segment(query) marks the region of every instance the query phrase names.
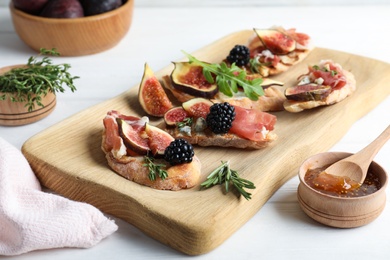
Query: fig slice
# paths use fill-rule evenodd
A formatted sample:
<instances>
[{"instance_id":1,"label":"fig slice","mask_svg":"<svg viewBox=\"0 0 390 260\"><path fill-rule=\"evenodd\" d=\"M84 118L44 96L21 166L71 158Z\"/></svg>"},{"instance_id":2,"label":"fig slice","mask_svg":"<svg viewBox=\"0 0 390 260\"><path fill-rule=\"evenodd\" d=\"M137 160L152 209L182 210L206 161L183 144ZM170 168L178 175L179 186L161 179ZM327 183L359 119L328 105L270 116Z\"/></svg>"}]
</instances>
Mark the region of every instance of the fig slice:
<instances>
[{"instance_id":1,"label":"fig slice","mask_svg":"<svg viewBox=\"0 0 390 260\"><path fill-rule=\"evenodd\" d=\"M317 101L322 100L328 96L331 93L332 89L330 86L320 85L313 83L307 83L309 84L304 84L293 87L288 87L285 91L285 95L288 100L303 101Z\"/></svg>"},{"instance_id":2,"label":"fig slice","mask_svg":"<svg viewBox=\"0 0 390 260\"><path fill-rule=\"evenodd\" d=\"M174 68L171 74L171 79L173 87L178 90L197 97L210 98L214 97L218 91L218 87L216 83L209 83L203 75L203 68L200 66L192 64L188 62L173 62Z\"/></svg>"},{"instance_id":3,"label":"fig slice","mask_svg":"<svg viewBox=\"0 0 390 260\"><path fill-rule=\"evenodd\" d=\"M119 118L116 118L117 124L118 122L119 134L120 136L123 140L126 147L137 154L142 155L146 155L150 150L148 143L148 139L141 136L141 132L143 131L143 128L137 127L139 128L134 128L123 119Z\"/></svg>"},{"instance_id":4,"label":"fig slice","mask_svg":"<svg viewBox=\"0 0 390 260\"><path fill-rule=\"evenodd\" d=\"M145 133L147 134L149 141L149 146L151 150L152 155L155 157L162 157L164 154L166 147L168 147L171 142L175 140L170 134L159 128L151 125L150 124L146 124L145 129Z\"/></svg>"},{"instance_id":5,"label":"fig slice","mask_svg":"<svg viewBox=\"0 0 390 260\"><path fill-rule=\"evenodd\" d=\"M284 55L289 53L295 50L296 48L296 41L287 35L275 29L254 29L254 30L258 36L265 47L266 48L274 54L279 55Z\"/></svg>"},{"instance_id":6,"label":"fig slice","mask_svg":"<svg viewBox=\"0 0 390 260\"><path fill-rule=\"evenodd\" d=\"M210 108L213 104L213 102L207 99L203 98L193 98L181 104L184 109L190 116L198 118L201 117L206 118L208 113L210 112Z\"/></svg>"},{"instance_id":7,"label":"fig slice","mask_svg":"<svg viewBox=\"0 0 390 260\"><path fill-rule=\"evenodd\" d=\"M184 107L173 107L164 114L164 120L166 124L166 125L173 126L180 122L182 122L190 115L182 108Z\"/></svg>"},{"instance_id":8,"label":"fig slice","mask_svg":"<svg viewBox=\"0 0 390 260\"><path fill-rule=\"evenodd\" d=\"M283 86L284 84L283 82L274 80L267 78L263 78L263 83L262 81L261 85L263 88L263 89L267 88L271 86Z\"/></svg>"},{"instance_id":9,"label":"fig slice","mask_svg":"<svg viewBox=\"0 0 390 260\"><path fill-rule=\"evenodd\" d=\"M163 117L168 110L173 107L171 102L165 92L161 84L147 63L145 63L144 72L139 88L138 98L141 105L145 112L150 115L158 117Z\"/></svg>"}]
</instances>

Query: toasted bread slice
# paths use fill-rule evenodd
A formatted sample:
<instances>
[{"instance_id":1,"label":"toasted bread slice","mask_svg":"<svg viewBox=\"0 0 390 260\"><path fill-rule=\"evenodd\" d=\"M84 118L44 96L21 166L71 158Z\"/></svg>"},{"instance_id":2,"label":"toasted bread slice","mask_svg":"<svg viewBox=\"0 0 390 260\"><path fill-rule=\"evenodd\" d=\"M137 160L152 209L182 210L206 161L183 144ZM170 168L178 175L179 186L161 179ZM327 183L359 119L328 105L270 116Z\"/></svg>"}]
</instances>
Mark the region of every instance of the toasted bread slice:
<instances>
[{"instance_id":1,"label":"toasted bread slice","mask_svg":"<svg viewBox=\"0 0 390 260\"><path fill-rule=\"evenodd\" d=\"M109 166L118 174L129 180L155 189L164 190L170 190L174 191L194 187L199 181L201 170L201 162L195 155L192 162L173 166L167 168L168 177L164 179L158 178L153 181L148 178L149 170L144 164L143 157L138 156L138 157L127 156L123 157L119 160L113 156L111 152L106 152L106 158Z\"/></svg>"}]
</instances>

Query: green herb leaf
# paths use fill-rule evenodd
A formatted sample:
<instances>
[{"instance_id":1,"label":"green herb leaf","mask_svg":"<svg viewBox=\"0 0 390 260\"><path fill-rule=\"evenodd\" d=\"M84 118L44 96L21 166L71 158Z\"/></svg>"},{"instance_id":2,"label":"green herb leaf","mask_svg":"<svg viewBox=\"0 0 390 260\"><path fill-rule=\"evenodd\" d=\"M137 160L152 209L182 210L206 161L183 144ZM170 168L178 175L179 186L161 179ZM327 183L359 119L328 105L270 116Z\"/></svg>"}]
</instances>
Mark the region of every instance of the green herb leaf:
<instances>
[{"instance_id":1,"label":"green herb leaf","mask_svg":"<svg viewBox=\"0 0 390 260\"><path fill-rule=\"evenodd\" d=\"M150 180L155 181L157 177L157 176L161 178L163 180L168 177L168 173L167 172L164 168L167 167L163 164L155 164L154 161L154 157L144 156L144 161L146 162L142 165L148 167L149 171L149 172L148 176Z\"/></svg>"},{"instance_id":2,"label":"green herb leaf","mask_svg":"<svg viewBox=\"0 0 390 260\"><path fill-rule=\"evenodd\" d=\"M250 181L239 177L238 172L230 168L229 162L225 162L221 161L222 164L210 173L206 180L201 184L201 188L206 189L218 184L221 185L223 184L225 187L225 191L229 193L229 187L232 183L234 188L247 200L251 199L251 193L247 192L244 188L251 189L256 189L255 185Z\"/></svg>"},{"instance_id":3,"label":"green herb leaf","mask_svg":"<svg viewBox=\"0 0 390 260\"><path fill-rule=\"evenodd\" d=\"M73 93L76 89L72 81L80 77L72 76L68 71L71 65L67 64L52 65L52 60L48 57L44 57L40 60L33 56L29 58L25 67L15 68L8 72L0 76L0 92L6 93L1 96L1 100L9 99L13 102L26 102L27 111L32 111L36 105L43 107L41 102L42 98L50 92L54 93L66 91L63 85L67 85ZM57 56L61 55L55 49L47 50L42 48L40 51L40 55L46 55Z\"/></svg>"},{"instance_id":4,"label":"green herb leaf","mask_svg":"<svg viewBox=\"0 0 390 260\"><path fill-rule=\"evenodd\" d=\"M258 97L264 95L264 91L261 85L262 79L260 78L256 80L248 80L246 71L237 66L233 63L229 68L226 63L222 62L221 64L212 64L201 61L197 59L193 56L183 51L183 52L187 57L190 63L193 63L203 68L203 74L209 83L214 83L214 78L213 80L212 74L216 75L216 84L218 85L219 91L226 95L230 97L233 96L233 93L237 93L239 87L243 88L244 92L246 96L253 100L258 100Z\"/></svg>"},{"instance_id":5,"label":"green herb leaf","mask_svg":"<svg viewBox=\"0 0 390 260\"><path fill-rule=\"evenodd\" d=\"M212 76L211 72L209 70L205 69L204 68L202 72L206 80L210 83L214 83L214 78Z\"/></svg>"},{"instance_id":6,"label":"green herb leaf","mask_svg":"<svg viewBox=\"0 0 390 260\"><path fill-rule=\"evenodd\" d=\"M193 118L191 117L187 117L189 118L185 118L183 121L176 123L176 124L178 128L183 128L185 126L191 126L193 122Z\"/></svg>"}]
</instances>

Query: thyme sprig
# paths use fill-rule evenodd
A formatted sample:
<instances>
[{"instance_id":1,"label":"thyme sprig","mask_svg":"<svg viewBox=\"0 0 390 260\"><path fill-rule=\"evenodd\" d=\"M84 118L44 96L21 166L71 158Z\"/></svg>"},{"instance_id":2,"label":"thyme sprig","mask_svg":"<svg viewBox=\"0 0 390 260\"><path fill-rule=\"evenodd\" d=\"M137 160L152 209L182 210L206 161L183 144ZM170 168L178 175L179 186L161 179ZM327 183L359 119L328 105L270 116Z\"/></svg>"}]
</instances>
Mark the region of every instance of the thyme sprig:
<instances>
[{"instance_id":1,"label":"thyme sprig","mask_svg":"<svg viewBox=\"0 0 390 260\"><path fill-rule=\"evenodd\" d=\"M210 84L216 82L220 92L232 98L233 94L238 92L238 87L241 87L244 91L245 95L252 100L258 100L259 96L264 95L264 91L261 85L263 81L262 78L248 79L246 71L237 66L233 63L229 68L225 62L218 64L212 64L201 61L197 59L193 56L185 52L183 52L188 58L190 63L193 63L203 68L203 74L206 79ZM216 76L214 81L213 73Z\"/></svg>"},{"instance_id":2,"label":"thyme sprig","mask_svg":"<svg viewBox=\"0 0 390 260\"><path fill-rule=\"evenodd\" d=\"M168 177L168 175L167 171L163 169L166 166L163 164L158 164L154 163L154 157L144 156L144 161L146 162L142 165L148 167L149 171L149 172L148 176L150 180L155 181L157 177L157 176L161 178L163 180Z\"/></svg>"},{"instance_id":3,"label":"thyme sprig","mask_svg":"<svg viewBox=\"0 0 390 260\"><path fill-rule=\"evenodd\" d=\"M12 69L8 72L0 76L0 93L1 91L0 100L5 100L8 98L13 102L26 102L27 111L32 111L36 105L43 107L44 105L41 103L42 97L46 96L49 92L56 93L56 92L65 92L64 84L73 92L77 89L72 82L76 79L80 77L76 76L72 76L68 71L71 66L68 64L62 64L54 65L52 61L49 57L45 56L39 61L37 57L31 56L25 66ZM48 50L44 48L40 49L40 55L60 56L60 54L54 49Z\"/></svg>"},{"instance_id":4,"label":"thyme sprig","mask_svg":"<svg viewBox=\"0 0 390 260\"><path fill-rule=\"evenodd\" d=\"M177 122L176 124L178 128L183 128L185 126L191 126L193 122L193 118L192 117L188 117L186 118L182 121L181 122Z\"/></svg>"},{"instance_id":5,"label":"thyme sprig","mask_svg":"<svg viewBox=\"0 0 390 260\"><path fill-rule=\"evenodd\" d=\"M209 174L206 181L201 184L201 188L207 189L208 188L216 185L220 185L224 184L226 192L229 192L229 187L231 183L232 183L236 190L247 200L251 199L251 193L244 190L244 188L251 189L256 189L255 185L251 181L244 179L239 176L237 171L231 169L228 161L221 161L222 164Z\"/></svg>"}]
</instances>

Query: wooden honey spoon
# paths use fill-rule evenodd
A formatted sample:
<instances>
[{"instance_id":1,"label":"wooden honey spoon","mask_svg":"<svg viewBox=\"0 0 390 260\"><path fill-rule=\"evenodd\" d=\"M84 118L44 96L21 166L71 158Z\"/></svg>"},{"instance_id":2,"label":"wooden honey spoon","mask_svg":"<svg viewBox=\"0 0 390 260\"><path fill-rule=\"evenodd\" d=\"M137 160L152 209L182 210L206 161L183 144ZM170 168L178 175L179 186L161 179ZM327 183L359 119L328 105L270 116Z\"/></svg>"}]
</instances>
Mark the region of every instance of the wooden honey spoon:
<instances>
[{"instance_id":1,"label":"wooden honey spoon","mask_svg":"<svg viewBox=\"0 0 390 260\"><path fill-rule=\"evenodd\" d=\"M364 148L358 152L335 163L326 168L324 172L332 175L339 176L348 177L352 180L362 184L366 177L369 167L375 156L382 147L390 138L390 124L376 139Z\"/></svg>"}]
</instances>

